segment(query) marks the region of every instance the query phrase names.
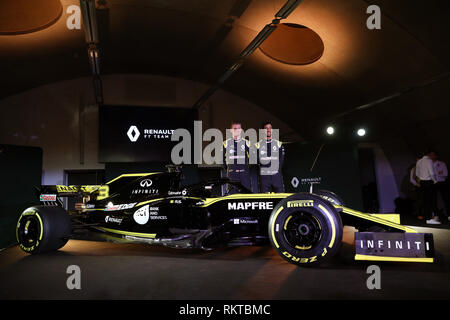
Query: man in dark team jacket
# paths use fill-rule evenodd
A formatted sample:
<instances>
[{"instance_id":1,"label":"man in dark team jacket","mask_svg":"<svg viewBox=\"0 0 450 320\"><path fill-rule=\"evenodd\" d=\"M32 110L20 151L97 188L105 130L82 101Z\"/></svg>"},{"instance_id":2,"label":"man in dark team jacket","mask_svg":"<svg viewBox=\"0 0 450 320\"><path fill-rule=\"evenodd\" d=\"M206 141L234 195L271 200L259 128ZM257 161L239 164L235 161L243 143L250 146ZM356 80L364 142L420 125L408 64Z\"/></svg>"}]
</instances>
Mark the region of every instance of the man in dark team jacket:
<instances>
[{"instance_id":1,"label":"man in dark team jacket","mask_svg":"<svg viewBox=\"0 0 450 320\"><path fill-rule=\"evenodd\" d=\"M258 142L255 146L257 151L258 158L258 162L260 165L260 192L264 193L271 192L284 193L284 187L281 169L284 162L285 152L284 147L281 141L272 138L272 124L269 122L265 122L262 127L266 133L266 137Z\"/></svg>"},{"instance_id":2,"label":"man in dark team jacket","mask_svg":"<svg viewBox=\"0 0 450 320\"><path fill-rule=\"evenodd\" d=\"M226 167L227 175L231 180L238 181L245 187L251 191L251 185L249 169L249 163L250 143L248 140L241 138L242 130L241 123L237 121L232 121L230 129L233 137L228 139L223 142L223 160ZM237 191L228 189L228 194L234 193Z\"/></svg>"}]
</instances>

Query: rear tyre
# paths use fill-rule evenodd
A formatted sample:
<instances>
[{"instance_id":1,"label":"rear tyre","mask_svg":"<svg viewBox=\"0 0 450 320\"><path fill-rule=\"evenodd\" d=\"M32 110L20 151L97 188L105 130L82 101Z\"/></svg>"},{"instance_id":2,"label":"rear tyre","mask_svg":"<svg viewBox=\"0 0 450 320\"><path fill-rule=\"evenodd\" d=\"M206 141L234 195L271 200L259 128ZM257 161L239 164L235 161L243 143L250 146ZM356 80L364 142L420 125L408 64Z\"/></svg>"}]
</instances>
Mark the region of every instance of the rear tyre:
<instances>
[{"instance_id":1,"label":"rear tyre","mask_svg":"<svg viewBox=\"0 0 450 320\"><path fill-rule=\"evenodd\" d=\"M343 232L343 228L340 215L331 203L314 194L304 193L300 193L289 197L279 202L272 212L269 222L269 238L275 250L286 260L291 263L303 266L312 266L317 265L327 260L336 254L341 245Z\"/></svg>"},{"instance_id":2,"label":"rear tyre","mask_svg":"<svg viewBox=\"0 0 450 320\"><path fill-rule=\"evenodd\" d=\"M71 233L71 223L70 218L66 211L59 207L35 206L27 209L20 215L16 228L16 237L20 248L27 253L34 254L58 250L66 244Z\"/></svg>"},{"instance_id":3,"label":"rear tyre","mask_svg":"<svg viewBox=\"0 0 450 320\"><path fill-rule=\"evenodd\" d=\"M319 190L314 192L314 194L316 194L335 205L344 206L344 202L338 195L333 192L326 190Z\"/></svg>"}]
</instances>

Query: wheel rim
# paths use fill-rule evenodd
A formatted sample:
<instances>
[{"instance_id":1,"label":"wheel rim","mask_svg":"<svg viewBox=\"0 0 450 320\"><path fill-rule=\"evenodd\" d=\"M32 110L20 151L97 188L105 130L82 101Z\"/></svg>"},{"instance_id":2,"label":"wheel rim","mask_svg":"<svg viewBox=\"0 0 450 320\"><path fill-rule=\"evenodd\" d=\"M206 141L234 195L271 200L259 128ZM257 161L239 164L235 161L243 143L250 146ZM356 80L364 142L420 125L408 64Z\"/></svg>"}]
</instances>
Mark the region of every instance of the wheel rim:
<instances>
[{"instance_id":1,"label":"wheel rim","mask_svg":"<svg viewBox=\"0 0 450 320\"><path fill-rule=\"evenodd\" d=\"M22 245L26 247L30 247L34 246L39 239L40 231L40 223L38 219L34 216L25 216L20 223L18 230L18 240Z\"/></svg>"},{"instance_id":2,"label":"wheel rim","mask_svg":"<svg viewBox=\"0 0 450 320\"><path fill-rule=\"evenodd\" d=\"M310 213L302 211L291 213L291 215L286 219L283 229L283 234L287 242L294 248L301 250L307 250L312 248L319 242L321 238L322 230L320 222Z\"/></svg>"}]
</instances>

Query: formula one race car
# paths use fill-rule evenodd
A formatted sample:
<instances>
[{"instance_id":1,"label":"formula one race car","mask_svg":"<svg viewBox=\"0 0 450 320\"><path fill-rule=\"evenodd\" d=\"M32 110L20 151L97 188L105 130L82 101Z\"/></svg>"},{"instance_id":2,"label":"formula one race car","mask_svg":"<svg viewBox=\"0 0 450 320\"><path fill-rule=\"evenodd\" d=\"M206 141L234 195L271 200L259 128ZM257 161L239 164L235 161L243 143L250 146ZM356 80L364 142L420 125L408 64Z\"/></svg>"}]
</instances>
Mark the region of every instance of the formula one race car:
<instances>
[{"instance_id":1,"label":"formula one race car","mask_svg":"<svg viewBox=\"0 0 450 320\"><path fill-rule=\"evenodd\" d=\"M394 214L367 214L345 207L337 195L328 191L318 191L314 193L252 193L239 183L224 178L181 187L181 173L175 170L166 172L135 174L124 174L103 185L66 186L62 185L42 186L38 189L41 204L27 209L21 215L17 224L16 232L19 245L25 252L35 254L59 249L82 232L90 234L94 231L102 233L106 241L157 244L178 248L198 248L209 249L224 246L261 245L270 242L281 257L292 263L306 266L320 263L335 255L341 244L343 233L343 225L353 226L359 231L355 233L356 260L376 260L422 262L433 262L434 251L432 234L421 234L410 228L399 224L399 216ZM63 209L61 197L79 197L80 201L72 212Z\"/></svg>"}]
</instances>

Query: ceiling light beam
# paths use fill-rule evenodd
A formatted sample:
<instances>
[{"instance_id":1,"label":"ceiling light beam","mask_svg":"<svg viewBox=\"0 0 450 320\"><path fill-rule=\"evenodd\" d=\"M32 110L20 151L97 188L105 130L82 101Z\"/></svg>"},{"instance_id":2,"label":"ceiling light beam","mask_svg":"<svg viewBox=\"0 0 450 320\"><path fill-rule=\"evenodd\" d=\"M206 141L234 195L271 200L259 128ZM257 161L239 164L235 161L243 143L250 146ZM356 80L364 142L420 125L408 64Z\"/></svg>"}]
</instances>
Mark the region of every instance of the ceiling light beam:
<instances>
[{"instance_id":1,"label":"ceiling light beam","mask_svg":"<svg viewBox=\"0 0 450 320\"><path fill-rule=\"evenodd\" d=\"M303 0L289 0L275 15L276 18L279 19L284 19L288 17L297 7Z\"/></svg>"},{"instance_id":2,"label":"ceiling light beam","mask_svg":"<svg viewBox=\"0 0 450 320\"><path fill-rule=\"evenodd\" d=\"M368 109L379 105L387 101L389 101L420 88L427 86L439 81L444 80L450 77L450 72L446 72L433 78L412 86L404 88L397 92L389 95L370 102L351 109L336 115L331 119L326 120L335 120L356 112L359 111Z\"/></svg>"},{"instance_id":3,"label":"ceiling light beam","mask_svg":"<svg viewBox=\"0 0 450 320\"><path fill-rule=\"evenodd\" d=\"M246 58L250 56L276 28L279 23L281 19L287 18L292 11L303 1L301 0L288 0L285 4L277 13L271 23L266 25L240 54L235 61L216 82L216 83L207 90L195 103L193 108L199 109L203 103L207 101L224 82L244 64Z\"/></svg>"},{"instance_id":4,"label":"ceiling light beam","mask_svg":"<svg viewBox=\"0 0 450 320\"><path fill-rule=\"evenodd\" d=\"M80 7L81 7L83 23L86 41L89 44L94 43L98 43L98 31L96 18L95 7L95 0L80 0Z\"/></svg>"},{"instance_id":5,"label":"ceiling light beam","mask_svg":"<svg viewBox=\"0 0 450 320\"><path fill-rule=\"evenodd\" d=\"M93 81L94 93L97 105L103 105L103 90L102 81L100 75L100 55L98 47L98 28L96 16L95 0L80 0L80 5L82 13L83 23L85 35L86 42L88 46L87 50L88 52L88 57L93 77Z\"/></svg>"}]
</instances>

